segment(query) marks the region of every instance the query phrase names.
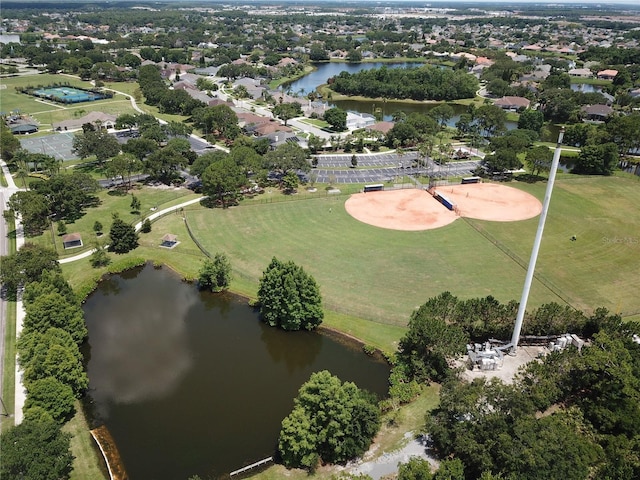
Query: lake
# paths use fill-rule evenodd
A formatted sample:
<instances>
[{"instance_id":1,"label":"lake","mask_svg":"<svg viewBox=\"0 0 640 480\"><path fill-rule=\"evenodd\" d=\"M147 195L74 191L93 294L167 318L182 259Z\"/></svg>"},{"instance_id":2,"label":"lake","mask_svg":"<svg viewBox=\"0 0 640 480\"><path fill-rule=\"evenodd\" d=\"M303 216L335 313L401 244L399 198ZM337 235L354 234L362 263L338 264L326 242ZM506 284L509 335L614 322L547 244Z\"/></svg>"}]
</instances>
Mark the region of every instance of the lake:
<instances>
[{"instance_id":1,"label":"lake","mask_svg":"<svg viewBox=\"0 0 640 480\"><path fill-rule=\"evenodd\" d=\"M365 355L360 347L330 335L317 332L285 332L266 326L243 298L232 295L201 292L193 285L183 282L172 271L147 266L105 278L84 305L89 337L85 351L91 398L89 409L94 425L105 424L114 438L131 480L185 480L196 473L203 478L217 478L243 466L274 454L281 422L291 411L297 391L313 372L327 369L344 381L352 381L382 398L386 393L389 367L384 361Z\"/></svg>"},{"instance_id":2,"label":"lake","mask_svg":"<svg viewBox=\"0 0 640 480\"><path fill-rule=\"evenodd\" d=\"M426 64L413 62L395 63L374 62L368 63L345 63L329 62L314 64L316 70L293 82L282 87L283 90L290 90L292 94L304 97L309 93L315 91L319 86L327 83L328 78L338 75L343 71L351 73L382 67L393 68L419 67ZM394 101L351 100L344 99L342 100L332 100L328 101L329 106L335 106L344 110L373 115L379 120L391 121L395 112L402 111L407 114L415 112L426 113L437 105L437 103L413 103ZM447 126L452 127L459 121L460 115L466 111L466 107L458 104L450 104L454 110L454 116L447 122ZM515 122L507 122L507 128L510 130L518 127Z\"/></svg>"},{"instance_id":3,"label":"lake","mask_svg":"<svg viewBox=\"0 0 640 480\"><path fill-rule=\"evenodd\" d=\"M289 90L294 94L298 94L303 97L316 90L318 86L326 84L329 78L336 76L345 71L352 74L361 71L384 67L390 68L417 67L424 65L424 63L410 62L393 63L377 62L355 63L326 62L314 64L315 70L301 78L283 86L282 90Z\"/></svg>"}]
</instances>

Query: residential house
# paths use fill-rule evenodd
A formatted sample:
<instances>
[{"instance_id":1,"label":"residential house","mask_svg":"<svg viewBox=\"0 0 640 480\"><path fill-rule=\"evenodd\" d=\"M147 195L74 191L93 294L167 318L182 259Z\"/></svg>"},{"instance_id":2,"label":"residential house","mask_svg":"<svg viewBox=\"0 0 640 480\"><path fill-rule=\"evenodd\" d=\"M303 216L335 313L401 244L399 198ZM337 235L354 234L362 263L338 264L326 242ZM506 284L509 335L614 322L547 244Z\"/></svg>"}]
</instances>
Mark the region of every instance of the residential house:
<instances>
[{"instance_id":1,"label":"residential house","mask_svg":"<svg viewBox=\"0 0 640 480\"><path fill-rule=\"evenodd\" d=\"M618 71L616 70L611 69L608 69L600 71L596 74L598 79L607 80L613 80L618 73Z\"/></svg>"},{"instance_id":2,"label":"residential house","mask_svg":"<svg viewBox=\"0 0 640 480\"><path fill-rule=\"evenodd\" d=\"M525 109L530 106L530 100L523 97L511 96L505 96L495 101L495 105L500 107L505 110L509 110L516 111Z\"/></svg>"},{"instance_id":3,"label":"residential house","mask_svg":"<svg viewBox=\"0 0 640 480\"><path fill-rule=\"evenodd\" d=\"M589 122L593 122L597 123L604 122L609 115L613 112L613 108L607 105L598 104L596 105L591 105L583 106L581 109L584 115L584 121Z\"/></svg>"},{"instance_id":4,"label":"residential house","mask_svg":"<svg viewBox=\"0 0 640 480\"><path fill-rule=\"evenodd\" d=\"M587 68L575 68L570 70L569 69L568 74L573 77L584 78L592 78L593 74L591 70Z\"/></svg>"}]
</instances>

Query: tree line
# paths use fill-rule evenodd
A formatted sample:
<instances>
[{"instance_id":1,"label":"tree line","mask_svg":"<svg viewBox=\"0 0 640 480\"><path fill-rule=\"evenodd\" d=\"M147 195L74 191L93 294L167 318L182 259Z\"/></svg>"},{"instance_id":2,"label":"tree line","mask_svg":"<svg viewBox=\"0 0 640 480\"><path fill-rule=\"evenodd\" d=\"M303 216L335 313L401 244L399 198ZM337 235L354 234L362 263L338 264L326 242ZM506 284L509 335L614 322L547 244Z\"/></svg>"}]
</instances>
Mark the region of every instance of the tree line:
<instances>
[{"instance_id":1,"label":"tree line","mask_svg":"<svg viewBox=\"0 0 640 480\"><path fill-rule=\"evenodd\" d=\"M79 346L85 342L87 334L83 313L79 302L70 286L61 275L55 252L27 242L19 251L5 258L0 269L0 276L7 289L24 285L23 302L25 313L23 329L17 341L18 361L23 371L23 381L27 394L23 411L24 419L21 424L12 428L0 437L0 446L3 456L0 466L0 476L8 478L70 478L73 457L70 452L70 434L61 432L61 427L75 412L75 400L85 394L88 382Z\"/></svg>"},{"instance_id":2,"label":"tree line","mask_svg":"<svg viewBox=\"0 0 640 480\"><path fill-rule=\"evenodd\" d=\"M352 74L343 71L338 75L329 79L329 85L332 90L346 95L358 95L371 98L403 99L449 101L465 98L473 98L478 88L478 82L475 77L461 70L443 69L428 65L415 68L392 68L382 67L378 69L365 70Z\"/></svg>"}]
</instances>

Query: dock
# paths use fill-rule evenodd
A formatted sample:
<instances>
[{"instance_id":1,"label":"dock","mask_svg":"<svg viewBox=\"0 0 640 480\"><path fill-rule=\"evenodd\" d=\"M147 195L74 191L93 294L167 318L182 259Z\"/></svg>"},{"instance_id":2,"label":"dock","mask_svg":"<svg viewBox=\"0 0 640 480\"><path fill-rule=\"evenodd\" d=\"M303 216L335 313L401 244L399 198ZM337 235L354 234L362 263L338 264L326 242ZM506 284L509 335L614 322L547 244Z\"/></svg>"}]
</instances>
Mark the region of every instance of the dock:
<instances>
[{"instance_id":1,"label":"dock","mask_svg":"<svg viewBox=\"0 0 640 480\"><path fill-rule=\"evenodd\" d=\"M241 474L250 470L261 466L273 461L273 457L268 457L266 458L241 468L230 473L231 478L232 477Z\"/></svg>"}]
</instances>

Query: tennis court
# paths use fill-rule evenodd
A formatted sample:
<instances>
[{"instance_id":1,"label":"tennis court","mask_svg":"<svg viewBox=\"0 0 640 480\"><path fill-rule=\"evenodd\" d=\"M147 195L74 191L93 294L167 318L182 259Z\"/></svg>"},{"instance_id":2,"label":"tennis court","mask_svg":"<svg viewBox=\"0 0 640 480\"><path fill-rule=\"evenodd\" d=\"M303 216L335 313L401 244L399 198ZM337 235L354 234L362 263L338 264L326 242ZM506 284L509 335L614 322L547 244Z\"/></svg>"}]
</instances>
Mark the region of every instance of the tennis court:
<instances>
[{"instance_id":1,"label":"tennis court","mask_svg":"<svg viewBox=\"0 0 640 480\"><path fill-rule=\"evenodd\" d=\"M72 160L80 158L72 151L73 134L68 132L44 136L25 138L20 139L22 148L32 153L42 153L53 157L62 161Z\"/></svg>"},{"instance_id":2,"label":"tennis court","mask_svg":"<svg viewBox=\"0 0 640 480\"><path fill-rule=\"evenodd\" d=\"M67 86L61 86L59 87L48 87L35 90L30 93L34 96L66 104L94 101L108 98L109 96L105 94Z\"/></svg>"}]
</instances>

